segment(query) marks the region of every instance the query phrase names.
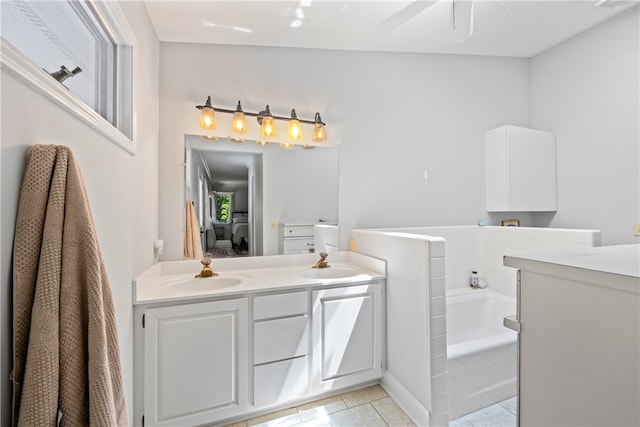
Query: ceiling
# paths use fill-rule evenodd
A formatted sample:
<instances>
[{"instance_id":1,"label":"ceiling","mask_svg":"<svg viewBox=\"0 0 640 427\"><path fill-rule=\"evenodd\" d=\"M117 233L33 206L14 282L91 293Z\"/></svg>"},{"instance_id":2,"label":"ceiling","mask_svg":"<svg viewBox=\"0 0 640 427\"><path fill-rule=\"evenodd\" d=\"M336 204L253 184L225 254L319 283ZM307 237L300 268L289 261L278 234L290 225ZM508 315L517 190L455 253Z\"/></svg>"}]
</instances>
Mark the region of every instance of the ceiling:
<instances>
[{"instance_id":1,"label":"ceiling","mask_svg":"<svg viewBox=\"0 0 640 427\"><path fill-rule=\"evenodd\" d=\"M248 180L248 165L255 154L251 153L240 152L204 151L197 151L202 153L204 159L212 173L214 184L246 184Z\"/></svg>"},{"instance_id":2,"label":"ceiling","mask_svg":"<svg viewBox=\"0 0 640 427\"><path fill-rule=\"evenodd\" d=\"M546 0L531 1L521 0L455 0L456 30L452 29L453 0L428 1L335 0L259 1L235 0L231 1L215 0L181 1L145 0L146 6L159 40L165 42L184 42L281 47L373 51L439 53L524 57L531 57L637 4L640 0L572 0L568 1ZM466 38L470 31L470 16L473 16L471 36ZM594 2L605 1L604 5L594 7Z\"/></svg>"}]
</instances>

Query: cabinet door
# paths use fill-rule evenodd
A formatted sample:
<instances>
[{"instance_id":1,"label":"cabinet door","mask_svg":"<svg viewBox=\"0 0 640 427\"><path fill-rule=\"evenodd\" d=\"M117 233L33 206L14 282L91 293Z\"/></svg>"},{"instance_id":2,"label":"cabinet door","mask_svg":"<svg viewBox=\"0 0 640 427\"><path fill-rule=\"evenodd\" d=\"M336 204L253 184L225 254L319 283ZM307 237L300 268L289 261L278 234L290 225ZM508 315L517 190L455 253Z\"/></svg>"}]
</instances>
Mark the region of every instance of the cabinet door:
<instances>
[{"instance_id":1,"label":"cabinet door","mask_svg":"<svg viewBox=\"0 0 640 427\"><path fill-rule=\"evenodd\" d=\"M248 340L248 299L229 300L150 309L145 311L145 324L144 409L146 425L165 425L178 426L208 423L244 412L247 404Z\"/></svg>"},{"instance_id":2,"label":"cabinet door","mask_svg":"<svg viewBox=\"0 0 640 427\"><path fill-rule=\"evenodd\" d=\"M557 210L556 191L556 170L555 137L552 133L513 126L504 126L485 132L486 197L487 211L553 211Z\"/></svg>"},{"instance_id":3,"label":"cabinet door","mask_svg":"<svg viewBox=\"0 0 640 427\"><path fill-rule=\"evenodd\" d=\"M316 391L324 391L353 385L379 378L382 372L382 328L381 283L313 291L313 310L312 331L314 347L313 359L314 363L313 375Z\"/></svg>"},{"instance_id":4,"label":"cabinet door","mask_svg":"<svg viewBox=\"0 0 640 427\"><path fill-rule=\"evenodd\" d=\"M507 131L508 173L509 190L507 198L509 211L553 211L557 209L556 194L556 171L555 138L552 133L510 126Z\"/></svg>"}]
</instances>

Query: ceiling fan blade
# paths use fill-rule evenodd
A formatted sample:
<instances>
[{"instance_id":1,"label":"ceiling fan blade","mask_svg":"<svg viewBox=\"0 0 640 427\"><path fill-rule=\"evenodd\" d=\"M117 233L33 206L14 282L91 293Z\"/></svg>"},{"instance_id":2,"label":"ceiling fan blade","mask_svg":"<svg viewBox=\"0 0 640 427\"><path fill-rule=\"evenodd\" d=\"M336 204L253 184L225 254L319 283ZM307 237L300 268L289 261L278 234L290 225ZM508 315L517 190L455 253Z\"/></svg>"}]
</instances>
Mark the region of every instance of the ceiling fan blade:
<instances>
[{"instance_id":1,"label":"ceiling fan blade","mask_svg":"<svg viewBox=\"0 0 640 427\"><path fill-rule=\"evenodd\" d=\"M447 40L452 43L461 43L473 34L474 6L473 0L452 0L452 23L451 28L447 35Z\"/></svg>"},{"instance_id":2,"label":"ceiling fan blade","mask_svg":"<svg viewBox=\"0 0 640 427\"><path fill-rule=\"evenodd\" d=\"M376 27L376 32L383 34L388 34L406 22L434 4L438 2L438 0L429 1L425 0L416 0L381 22Z\"/></svg>"}]
</instances>

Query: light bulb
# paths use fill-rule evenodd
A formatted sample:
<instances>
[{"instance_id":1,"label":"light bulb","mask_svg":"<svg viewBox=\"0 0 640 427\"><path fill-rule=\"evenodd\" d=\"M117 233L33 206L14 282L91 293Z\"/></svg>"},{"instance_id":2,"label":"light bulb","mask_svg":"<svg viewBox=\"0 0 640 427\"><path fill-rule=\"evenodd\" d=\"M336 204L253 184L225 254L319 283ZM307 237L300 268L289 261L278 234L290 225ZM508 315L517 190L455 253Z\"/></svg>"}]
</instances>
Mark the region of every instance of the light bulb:
<instances>
[{"instance_id":1,"label":"light bulb","mask_svg":"<svg viewBox=\"0 0 640 427\"><path fill-rule=\"evenodd\" d=\"M262 122L261 125L261 129L260 133L262 137L273 137L277 135L277 132L274 121L273 116L272 117L268 104L265 109L266 110L260 113L265 113L261 117Z\"/></svg>"},{"instance_id":2,"label":"light bulb","mask_svg":"<svg viewBox=\"0 0 640 427\"><path fill-rule=\"evenodd\" d=\"M314 127L312 139L315 142L322 142L326 141L326 137L325 126L321 119L320 114L316 112L314 123Z\"/></svg>"},{"instance_id":3,"label":"light bulb","mask_svg":"<svg viewBox=\"0 0 640 427\"><path fill-rule=\"evenodd\" d=\"M298 121L295 109L292 109L291 114L291 119L289 123L287 135L288 139L293 140L301 140L303 137L302 129L299 121Z\"/></svg>"},{"instance_id":4,"label":"light bulb","mask_svg":"<svg viewBox=\"0 0 640 427\"><path fill-rule=\"evenodd\" d=\"M201 109L201 113L199 118L198 125L200 128L208 130L215 130L217 125L216 124L216 119L213 107L212 108L211 99L209 95L207 99L204 106L198 106L197 108Z\"/></svg>"},{"instance_id":5,"label":"light bulb","mask_svg":"<svg viewBox=\"0 0 640 427\"><path fill-rule=\"evenodd\" d=\"M243 134L247 133L247 122L243 111L239 100L237 107L233 115L231 125L231 131L235 133Z\"/></svg>"}]
</instances>

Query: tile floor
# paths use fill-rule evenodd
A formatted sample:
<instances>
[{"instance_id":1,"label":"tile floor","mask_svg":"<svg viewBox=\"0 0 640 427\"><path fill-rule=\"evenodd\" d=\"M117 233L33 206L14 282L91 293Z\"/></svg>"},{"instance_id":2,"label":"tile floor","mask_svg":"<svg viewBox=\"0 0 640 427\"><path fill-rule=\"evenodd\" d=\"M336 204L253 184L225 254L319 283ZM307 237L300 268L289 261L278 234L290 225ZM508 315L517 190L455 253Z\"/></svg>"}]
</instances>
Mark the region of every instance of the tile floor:
<instances>
[{"instance_id":1,"label":"tile floor","mask_svg":"<svg viewBox=\"0 0 640 427\"><path fill-rule=\"evenodd\" d=\"M516 397L513 397L497 404L481 409L475 412L453 420L449 424L450 427L516 427Z\"/></svg>"},{"instance_id":2,"label":"tile floor","mask_svg":"<svg viewBox=\"0 0 640 427\"><path fill-rule=\"evenodd\" d=\"M416 427L410 419L378 384L368 387L312 402L307 404L254 418L226 426L229 427L287 427L291 426L302 427ZM449 427L516 427L516 397L512 398L451 421Z\"/></svg>"},{"instance_id":3,"label":"tile floor","mask_svg":"<svg viewBox=\"0 0 640 427\"><path fill-rule=\"evenodd\" d=\"M290 426L305 427L334 427L338 426L347 427L388 427L416 427L413 422L387 394L379 384L316 401L303 405L233 424L226 427L286 427Z\"/></svg>"}]
</instances>

